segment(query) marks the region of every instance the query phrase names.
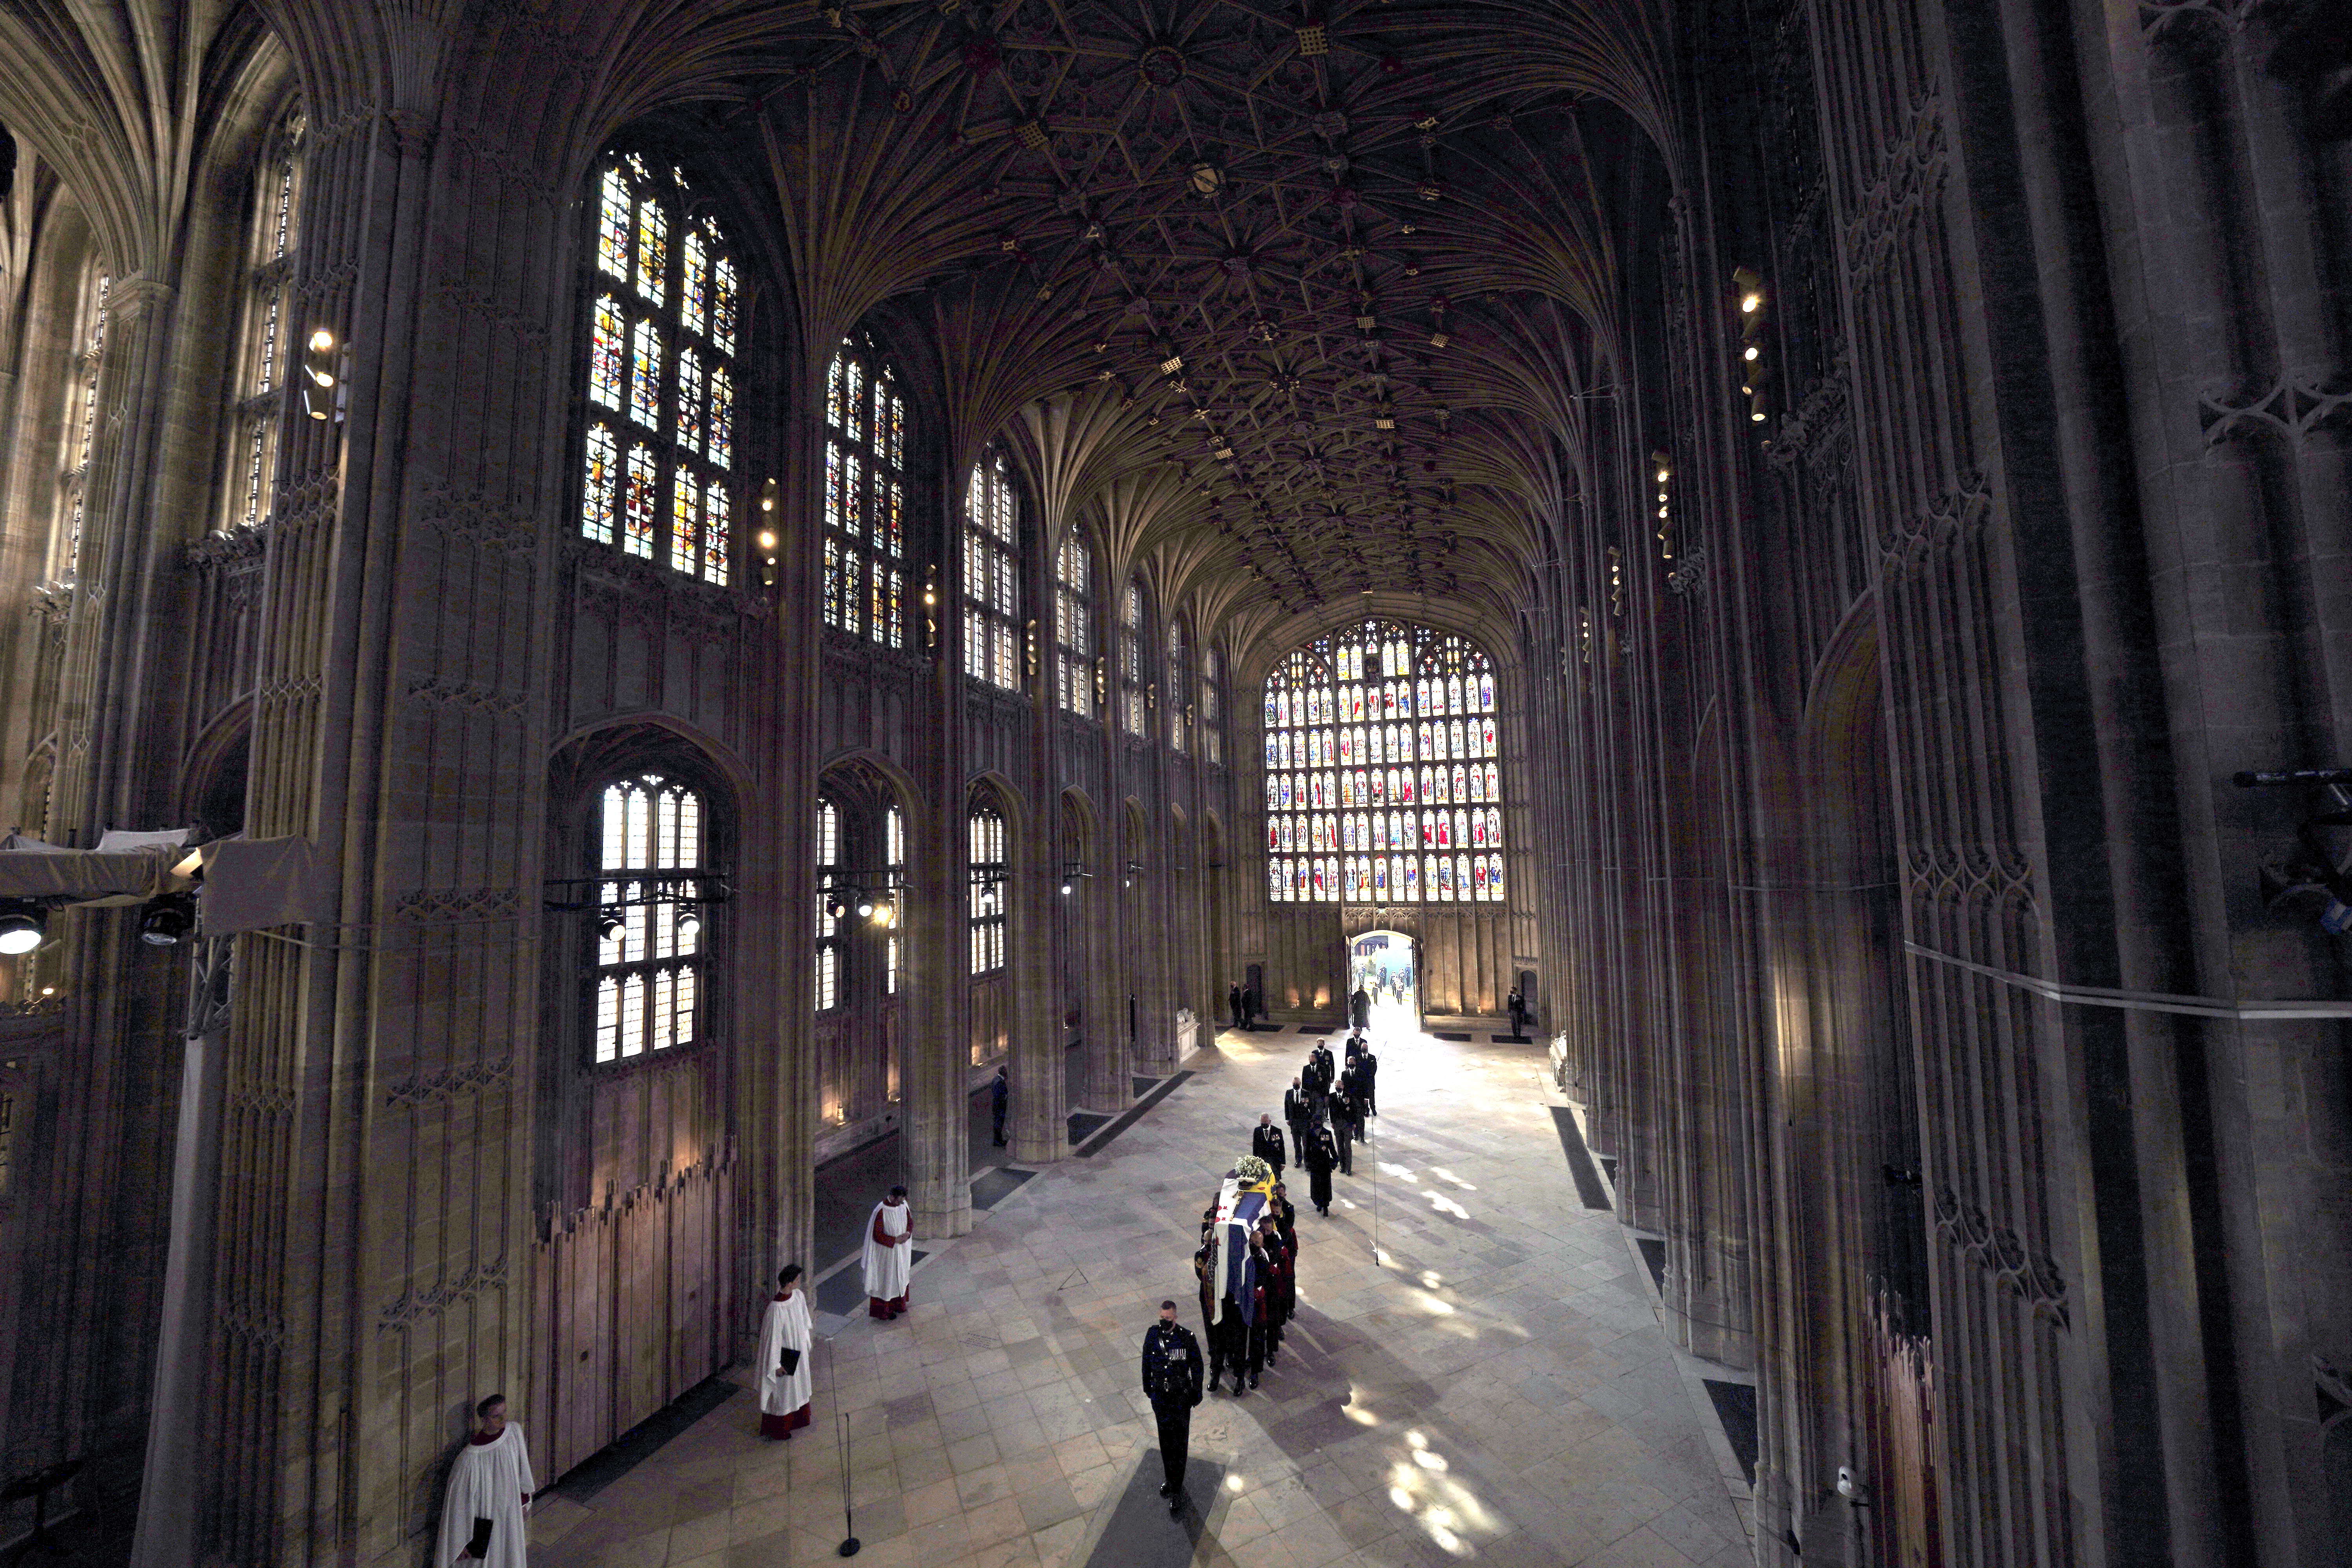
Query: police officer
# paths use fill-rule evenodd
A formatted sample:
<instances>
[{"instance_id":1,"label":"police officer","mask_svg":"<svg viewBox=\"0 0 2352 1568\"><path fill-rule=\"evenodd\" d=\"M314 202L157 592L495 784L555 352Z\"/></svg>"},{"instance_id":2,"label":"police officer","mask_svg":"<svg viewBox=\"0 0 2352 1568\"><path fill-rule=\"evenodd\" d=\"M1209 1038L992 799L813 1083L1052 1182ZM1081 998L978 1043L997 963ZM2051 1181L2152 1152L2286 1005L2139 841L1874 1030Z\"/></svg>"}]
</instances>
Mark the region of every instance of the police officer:
<instances>
[{"instance_id":1,"label":"police officer","mask_svg":"<svg viewBox=\"0 0 2352 1568\"><path fill-rule=\"evenodd\" d=\"M1179 1322L1174 1300L1162 1300L1159 1321L1147 1331L1141 1354L1142 1388L1152 1404L1163 1463L1164 1479L1159 1494L1170 1500L1171 1515L1181 1514L1184 1502L1183 1476L1188 1456L1190 1412L1202 1398L1202 1355L1194 1335Z\"/></svg>"}]
</instances>

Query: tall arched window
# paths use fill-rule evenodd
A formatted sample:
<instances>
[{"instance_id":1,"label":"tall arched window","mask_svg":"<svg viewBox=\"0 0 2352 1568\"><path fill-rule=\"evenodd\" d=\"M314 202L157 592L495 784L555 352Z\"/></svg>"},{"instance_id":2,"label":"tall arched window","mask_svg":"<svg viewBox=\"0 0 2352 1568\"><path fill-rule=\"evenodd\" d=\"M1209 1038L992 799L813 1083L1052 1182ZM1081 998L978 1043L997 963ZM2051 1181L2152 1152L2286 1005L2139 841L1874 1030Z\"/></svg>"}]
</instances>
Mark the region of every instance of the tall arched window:
<instances>
[{"instance_id":1,"label":"tall arched window","mask_svg":"<svg viewBox=\"0 0 2352 1568\"><path fill-rule=\"evenodd\" d=\"M716 219L687 215L689 188L681 171L629 153L608 157L598 173L587 373L590 417L584 439L581 529L585 537L714 584L730 581L739 287L737 272Z\"/></svg>"},{"instance_id":2,"label":"tall arched window","mask_svg":"<svg viewBox=\"0 0 2352 1568\"><path fill-rule=\"evenodd\" d=\"M50 542L46 574L51 582L69 584L75 581L99 424L98 390L107 332L110 275L103 264L93 264L85 273L78 304L75 359L67 381L67 403L63 422L65 467L61 474L57 521Z\"/></svg>"},{"instance_id":3,"label":"tall arched window","mask_svg":"<svg viewBox=\"0 0 2352 1568\"><path fill-rule=\"evenodd\" d=\"M992 451L972 469L967 490L964 534L965 666L967 674L1006 689L1017 689L1019 683L1016 629L1018 611L1015 497L1006 460L1002 451Z\"/></svg>"},{"instance_id":4,"label":"tall arched window","mask_svg":"<svg viewBox=\"0 0 2352 1568\"><path fill-rule=\"evenodd\" d=\"M900 808L892 805L885 812L885 860L889 886L894 891L886 942L885 994L897 995L900 987L901 939L899 933L905 924L906 874L905 820Z\"/></svg>"},{"instance_id":5,"label":"tall arched window","mask_svg":"<svg viewBox=\"0 0 2352 1568\"><path fill-rule=\"evenodd\" d=\"M1122 599L1120 631L1121 678L1124 726L1128 733L1140 737L1148 735L1145 696L1145 650L1143 599L1139 584L1129 582Z\"/></svg>"},{"instance_id":6,"label":"tall arched window","mask_svg":"<svg viewBox=\"0 0 2352 1568\"><path fill-rule=\"evenodd\" d=\"M1005 965L1006 889L1007 866L1005 825L1000 814L984 806L972 812L969 820L971 973L975 976L995 972Z\"/></svg>"},{"instance_id":7,"label":"tall arched window","mask_svg":"<svg viewBox=\"0 0 2352 1568\"><path fill-rule=\"evenodd\" d=\"M863 338L845 339L829 370L826 402L826 446L824 507L824 616L827 626L894 649L905 647L905 479L906 404L889 367Z\"/></svg>"},{"instance_id":8,"label":"tall arched window","mask_svg":"<svg viewBox=\"0 0 2352 1568\"><path fill-rule=\"evenodd\" d=\"M1200 754L1211 764L1223 765L1222 729L1223 719L1222 656L1213 643L1204 650L1199 689L1199 721Z\"/></svg>"},{"instance_id":9,"label":"tall arched window","mask_svg":"<svg viewBox=\"0 0 2352 1568\"><path fill-rule=\"evenodd\" d=\"M824 1013L841 1005L842 917L835 911L841 837L840 812L833 801L820 798L815 810L815 860L818 875L815 917L814 1010Z\"/></svg>"},{"instance_id":10,"label":"tall arched window","mask_svg":"<svg viewBox=\"0 0 2352 1568\"><path fill-rule=\"evenodd\" d=\"M602 794L598 957L593 1060L611 1064L689 1045L698 1040L704 959L698 874L703 866L704 820L701 797L688 786L649 773L609 784Z\"/></svg>"},{"instance_id":11,"label":"tall arched window","mask_svg":"<svg viewBox=\"0 0 2352 1568\"><path fill-rule=\"evenodd\" d=\"M1056 678L1060 702L1064 710L1083 716L1093 712L1095 694L1092 680L1090 564L1085 542L1075 529L1063 541L1056 553L1055 596Z\"/></svg>"},{"instance_id":12,"label":"tall arched window","mask_svg":"<svg viewBox=\"0 0 2352 1568\"><path fill-rule=\"evenodd\" d=\"M1187 749L1187 710L1192 681L1189 651L1182 625L1179 622L1170 626L1168 664L1166 674L1168 738L1171 748L1181 752Z\"/></svg>"},{"instance_id":13,"label":"tall arched window","mask_svg":"<svg viewBox=\"0 0 2352 1568\"><path fill-rule=\"evenodd\" d=\"M266 145L256 176L255 208L249 245L241 358L237 372L234 426L221 527L255 527L268 517L273 501L276 458L287 367L299 350L291 289L300 196L300 155L305 121L299 104L285 114Z\"/></svg>"},{"instance_id":14,"label":"tall arched window","mask_svg":"<svg viewBox=\"0 0 2352 1568\"><path fill-rule=\"evenodd\" d=\"M1266 683L1265 714L1265 776L1270 897L1278 901L1340 901L1380 904L1460 901L1502 902L1506 897L1495 676L1488 658L1460 637L1394 623L1370 621L1322 638L1292 653Z\"/></svg>"}]
</instances>

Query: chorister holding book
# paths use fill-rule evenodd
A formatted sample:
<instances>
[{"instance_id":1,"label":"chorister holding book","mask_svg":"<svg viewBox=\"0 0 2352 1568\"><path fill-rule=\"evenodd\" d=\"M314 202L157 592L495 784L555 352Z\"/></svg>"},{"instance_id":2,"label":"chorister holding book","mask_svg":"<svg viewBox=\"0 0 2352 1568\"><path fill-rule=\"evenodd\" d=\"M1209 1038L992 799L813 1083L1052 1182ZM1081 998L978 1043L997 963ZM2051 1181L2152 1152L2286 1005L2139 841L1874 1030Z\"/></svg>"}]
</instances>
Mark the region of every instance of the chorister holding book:
<instances>
[{"instance_id":1,"label":"chorister holding book","mask_svg":"<svg viewBox=\"0 0 2352 1568\"><path fill-rule=\"evenodd\" d=\"M536 1486L521 1426L508 1420L504 1396L491 1394L476 1406L479 1426L453 1463L446 1496L435 1562L437 1568L480 1563L491 1568L525 1568L528 1546L526 1516Z\"/></svg>"}]
</instances>

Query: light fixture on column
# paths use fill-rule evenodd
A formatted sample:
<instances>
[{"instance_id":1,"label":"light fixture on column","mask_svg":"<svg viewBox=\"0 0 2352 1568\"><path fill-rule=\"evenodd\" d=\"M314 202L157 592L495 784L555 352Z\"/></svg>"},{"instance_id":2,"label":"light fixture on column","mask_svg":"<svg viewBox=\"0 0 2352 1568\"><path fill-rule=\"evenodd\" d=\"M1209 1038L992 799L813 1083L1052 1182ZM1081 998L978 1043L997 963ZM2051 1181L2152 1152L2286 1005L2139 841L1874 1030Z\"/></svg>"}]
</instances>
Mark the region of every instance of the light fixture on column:
<instances>
[{"instance_id":1,"label":"light fixture on column","mask_svg":"<svg viewBox=\"0 0 2352 1568\"><path fill-rule=\"evenodd\" d=\"M12 900L0 909L0 954L17 956L31 952L42 943L46 935L47 910L38 904L28 900Z\"/></svg>"},{"instance_id":2,"label":"light fixture on column","mask_svg":"<svg viewBox=\"0 0 2352 1568\"><path fill-rule=\"evenodd\" d=\"M1739 266L1733 274L1740 316L1742 394L1749 398L1751 422L1760 424L1768 420L1769 409L1765 389L1771 372L1765 357L1766 337L1765 295L1759 275L1752 268Z\"/></svg>"},{"instance_id":3,"label":"light fixture on column","mask_svg":"<svg viewBox=\"0 0 2352 1568\"><path fill-rule=\"evenodd\" d=\"M1140 859L1131 858L1125 863L1123 886L1132 889L1137 879L1143 874L1144 867Z\"/></svg>"},{"instance_id":4,"label":"light fixture on column","mask_svg":"<svg viewBox=\"0 0 2352 1568\"><path fill-rule=\"evenodd\" d=\"M315 420L341 419L342 410L337 339L332 331L324 326L315 328L306 340L302 364L301 403L306 415Z\"/></svg>"}]
</instances>

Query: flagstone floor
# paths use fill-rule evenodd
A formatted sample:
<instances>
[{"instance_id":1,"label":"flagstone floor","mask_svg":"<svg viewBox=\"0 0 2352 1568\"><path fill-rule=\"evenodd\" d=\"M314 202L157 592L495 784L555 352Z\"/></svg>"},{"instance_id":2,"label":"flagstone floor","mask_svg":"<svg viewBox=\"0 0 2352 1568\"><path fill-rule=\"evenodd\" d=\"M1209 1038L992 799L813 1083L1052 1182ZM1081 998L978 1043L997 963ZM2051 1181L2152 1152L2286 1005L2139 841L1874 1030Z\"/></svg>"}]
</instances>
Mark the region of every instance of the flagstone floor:
<instances>
[{"instance_id":1,"label":"flagstone floor","mask_svg":"<svg viewBox=\"0 0 2352 1568\"><path fill-rule=\"evenodd\" d=\"M1454 1563L1728 1568L1752 1561L1720 1432L1708 1432L1612 1214L1580 1207L1555 1132L1541 1047L1443 1042L1400 1027L1380 1042L1382 1110L1326 1220L1301 1206L1300 1310L1278 1365L1247 1398L1212 1395L1194 1414L1192 1451L1226 1468L1192 1560L1240 1568ZM1173 1296L1198 1331L1189 1265L1201 1210L1313 1042L1289 1031L1225 1036L1188 1064L1197 1075L1095 1157L1052 1165L919 1267L906 1320L821 1317L814 1424L788 1445L761 1442L751 1394L740 1393L585 1503L556 1495L533 1522L535 1568L736 1568L841 1560L845 1437L861 1564L882 1568L1117 1565L1133 1544L1101 1538L1118 1498L1156 1445L1135 1364L1160 1299Z\"/></svg>"}]
</instances>

